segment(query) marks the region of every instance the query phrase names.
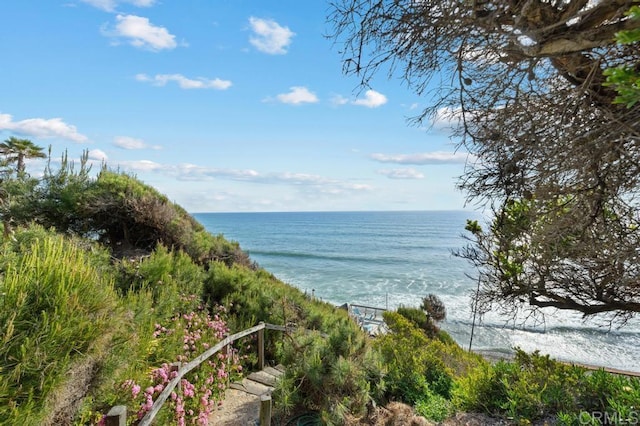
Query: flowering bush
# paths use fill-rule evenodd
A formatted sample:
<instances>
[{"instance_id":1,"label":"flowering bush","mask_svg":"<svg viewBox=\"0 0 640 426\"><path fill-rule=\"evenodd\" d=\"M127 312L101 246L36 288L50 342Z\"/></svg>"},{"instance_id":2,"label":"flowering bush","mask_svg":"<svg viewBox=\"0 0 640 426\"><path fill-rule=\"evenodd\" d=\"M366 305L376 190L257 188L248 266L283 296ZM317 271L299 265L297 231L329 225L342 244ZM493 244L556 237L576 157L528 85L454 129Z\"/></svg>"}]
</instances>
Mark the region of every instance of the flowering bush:
<instances>
[{"instance_id":1,"label":"flowering bush","mask_svg":"<svg viewBox=\"0 0 640 426\"><path fill-rule=\"evenodd\" d=\"M178 376L179 365L186 363L203 353L224 338L229 331L223 316L226 310L222 307L216 308L216 312L212 317L202 305L197 310L177 315L171 319L170 324L155 324L154 338L156 347L180 347L174 363L164 362L138 381L129 378L120 385L119 392L126 395L128 407L136 409L136 415L132 418L134 423L143 418L151 409L154 402L171 380ZM230 380L236 379L241 373L240 358L236 349L229 347L215 354L181 379L165 403L172 410L170 415L166 409L160 414L166 418L172 417L172 422L180 426L190 424L207 425L209 417L216 406L220 404Z\"/></svg>"}]
</instances>

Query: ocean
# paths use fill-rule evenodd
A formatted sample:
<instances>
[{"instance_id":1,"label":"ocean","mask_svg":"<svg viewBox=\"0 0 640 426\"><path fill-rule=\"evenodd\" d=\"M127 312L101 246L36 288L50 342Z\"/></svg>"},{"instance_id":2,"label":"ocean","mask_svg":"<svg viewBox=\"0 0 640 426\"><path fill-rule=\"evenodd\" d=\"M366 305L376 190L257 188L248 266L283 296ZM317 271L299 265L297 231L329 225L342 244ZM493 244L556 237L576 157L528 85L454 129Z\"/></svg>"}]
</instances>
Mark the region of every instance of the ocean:
<instances>
[{"instance_id":1,"label":"ocean","mask_svg":"<svg viewBox=\"0 0 640 426\"><path fill-rule=\"evenodd\" d=\"M467 244L463 237L466 219L482 219L478 213L462 211L393 212L297 212L275 213L198 213L193 216L213 234L223 234L227 239L235 241L261 266L288 284L333 304L353 303L392 309L401 305L418 307L426 294L433 293L441 298L447 308L447 318L441 326L464 348L469 348L472 323L472 295L477 283L472 278L474 271L465 260L454 256L452 252ZM640 321L634 320L621 329L603 328L592 322L583 322L581 316L573 313L546 310L544 323L515 322L494 312L489 312L475 328L472 349L511 353L515 346L529 352L537 350L559 360L640 372Z\"/></svg>"}]
</instances>

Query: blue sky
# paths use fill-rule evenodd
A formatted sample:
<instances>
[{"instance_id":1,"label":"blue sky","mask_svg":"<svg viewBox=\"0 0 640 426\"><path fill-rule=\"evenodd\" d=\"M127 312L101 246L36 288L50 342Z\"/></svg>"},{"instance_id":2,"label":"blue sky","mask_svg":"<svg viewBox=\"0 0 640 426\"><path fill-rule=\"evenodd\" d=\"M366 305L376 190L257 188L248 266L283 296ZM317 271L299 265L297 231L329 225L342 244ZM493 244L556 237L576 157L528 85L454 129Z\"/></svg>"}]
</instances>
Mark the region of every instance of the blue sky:
<instances>
[{"instance_id":1,"label":"blue sky","mask_svg":"<svg viewBox=\"0 0 640 426\"><path fill-rule=\"evenodd\" d=\"M0 3L0 57L0 140L13 136L30 139L40 146L51 147L55 159L67 149L71 158L78 158L85 149L97 166L103 159L109 167L132 173L192 212L245 211L420 210L455 210L464 208L464 195L455 189L456 178L463 172L466 155L455 151L455 146L441 126L419 128L407 124L407 119L418 114L428 101L413 94L399 79L380 74L368 90L359 88L357 77L343 75L339 46L324 36L333 30L327 19L329 3L322 0L8 0ZM44 168L40 160L28 164L33 175Z\"/></svg>"}]
</instances>

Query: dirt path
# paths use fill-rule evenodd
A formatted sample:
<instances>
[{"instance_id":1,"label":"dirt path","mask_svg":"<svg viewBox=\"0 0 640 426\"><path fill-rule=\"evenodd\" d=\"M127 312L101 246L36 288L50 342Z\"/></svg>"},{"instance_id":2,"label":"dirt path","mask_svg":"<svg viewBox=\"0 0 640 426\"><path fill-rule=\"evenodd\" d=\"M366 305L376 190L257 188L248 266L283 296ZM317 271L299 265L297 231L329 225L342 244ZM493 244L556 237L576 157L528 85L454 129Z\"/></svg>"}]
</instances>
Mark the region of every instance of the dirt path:
<instances>
[{"instance_id":1,"label":"dirt path","mask_svg":"<svg viewBox=\"0 0 640 426\"><path fill-rule=\"evenodd\" d=\"M251 426L258 425L259 421L261 400L260 395L266 394L270 395L274 388L275 382L278 376L282 374L282 371L267 367L262 371L253 373L239 383L233 383L230 388L225 391L225 399L215 412L213 412L209 419L210 425L235 426Z\"/></svg>"},{"instance_id":2,"label":"dirt path","mask_svg":"<svg viewBox=\"0 0 640 426\"><path fill-rule=\"evenodd\" d=\"M227 389L223 403L212 415L209 419L209 424L217 426L237 426L241 425L252 426L258 424L260 405L260 397L258 396L234 389Z\"/></svg>"}]
</instances>

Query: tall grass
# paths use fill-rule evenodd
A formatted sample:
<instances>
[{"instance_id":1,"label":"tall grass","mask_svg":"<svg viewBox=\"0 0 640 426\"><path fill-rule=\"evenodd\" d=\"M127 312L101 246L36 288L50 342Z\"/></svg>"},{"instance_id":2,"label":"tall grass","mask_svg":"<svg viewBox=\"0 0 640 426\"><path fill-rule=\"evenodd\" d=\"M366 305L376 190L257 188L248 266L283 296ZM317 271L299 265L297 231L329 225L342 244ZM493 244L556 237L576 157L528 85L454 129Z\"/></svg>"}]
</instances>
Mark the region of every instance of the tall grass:
<instances>
[{"instance_id":1,"label":"tall grass","mask_svg":"<svg viewBox=\"0 0 640 426\"><path fill-rule=\"evenodd\" d=\"M68 367L75 358L86 353L98 337L108 333L112 318L112 311L117 307L117 296L113 288L113 280L99 265L101 257L93 255L78 243L34 226L31 230L17 232L14 241L2 245L2 278L0 286L0 374L3 379L0 383L0 419L7 419L8 424L32 424L38 424L44 415L43 411L44 403L49 393L61 382Z\"/></svg>"}]
</instances>

